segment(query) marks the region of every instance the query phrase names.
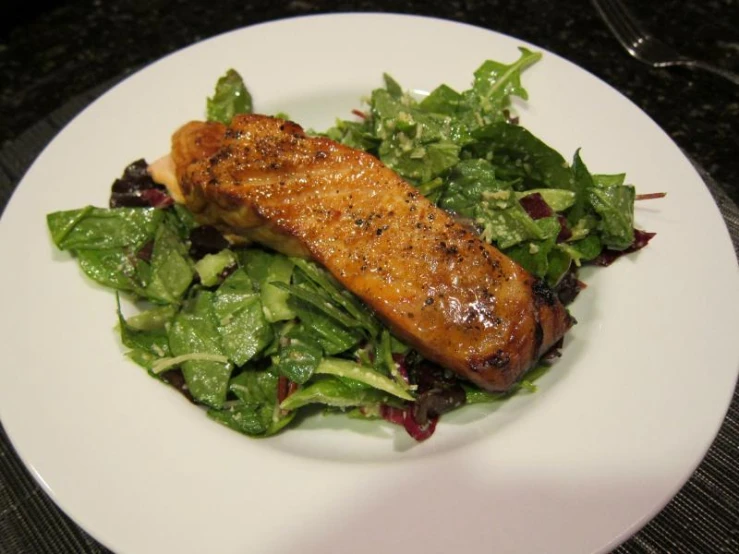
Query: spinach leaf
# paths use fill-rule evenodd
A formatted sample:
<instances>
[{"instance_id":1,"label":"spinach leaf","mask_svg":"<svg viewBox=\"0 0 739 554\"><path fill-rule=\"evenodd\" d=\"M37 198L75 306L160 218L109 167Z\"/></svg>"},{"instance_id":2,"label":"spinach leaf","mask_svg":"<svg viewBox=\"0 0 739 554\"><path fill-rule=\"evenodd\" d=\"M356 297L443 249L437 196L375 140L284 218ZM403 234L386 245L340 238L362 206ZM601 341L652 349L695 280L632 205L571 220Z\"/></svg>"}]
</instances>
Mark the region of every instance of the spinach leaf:
<instances>
[{"instance_id":1,"label":"spinach leaf","mask_svg":"<svg viewBox=\"0 0 739 554\"><path fill-rule=\"evenodd\" d=\"M171 207L171 211L166 212L171 224L176 228L181 239L185 240L189 239L190 232L194 229L199 226L195 219L194 215L186 208L180 204L176 203Z\"/></svg>"},{"instance_id":2,"label":"spinach leaf","mask_svg":"<svg viewBox=\"0 0 739 554\"><path fill-rule=\"evenodd\" d=\"M570 268L572 261L572 256L560 248L556 247L551 250L551 251L548 257L548 267L546 276L546 280L549 285L553 287L556 286L565 275Z\"/></svg>"},{"instance_id":3,"label":"spinach leaf","mask_svg":"<svg viewBox=\"0 0 739 554\"><path fill-rule=\"evenodd\" d=\"M81 268L87 276L104 286L125 292L133 292L143 297L145 284L141 281L139 273L140 266L145 265L144 261L137 259L127 248L113 248L111 249L85 249L76 251L76 257Z\"/></svg>"},{"instance_id":4,"label":"spinach leaf","mask_svg":"<svg viewBox=\"0 0 739 554\"><path fill-rule=\"evenodd\" d=\"M288 302L290 295L289 291L280 288L273 283L290 284L294 266L293 260L281 254L267 252L259 249L248 249L240 252L240 260L242 265L254 284L255 289L259 291L264 310L265 316L270 323L293 319L295 315L294 311L289 307Z\"/></svg>"},{"instance_id":5,"label":"spinach leaf","mask_svg":"<svg viewBox=\"0 0 739 554\"><path fill-rule=\"evenodd\" d=\"M297 326L287 333L288 340L280 346L278 356L279 360L275 367L278 373L299 384L304 384L312 377L323 356L323 350L320 344L308 333L303 330L301 326Z\"/></svg>"},{"instance_id":6,"label":"spinach leaf","mask_svg":"<svg viewBox=\"0 0 739 554\"><path fill-rule=\"evenodd\" d=\"M247 369L230 380L229 390L237 396L239 401L221 410L212 409L208 411L208 416L234 430L253 437L264 437L274 435L291 421L295 414L278 410L277 397L278 376L273 372Z\"/></svg>"},{"instance_id":7,"label":"spinach leaf","mask_svg":"<svg viewBox=\"0 0 739 554\"><path fill-rule=\"evenodd\" d=\"M213 309L217 322L217 328L220 335L223 353L238 366L243 365L270 344L273 337L273 331L264 315L262 305L259 294L255 292L251 280L244 270L240 269L232 273L216 291L213 303Z\"/></svg>"},{"instance_id":8,"label":"spinach leaf","mask_svg":"<svg viewBox=\"0 0 739 554\"><path fill-rule=\"evenodd\" d=\"M202 284L207 287L212 287L217 285L221 281L221 276L225 270L237 264L237 256L229 249L224 249L214 254L207 254L194 264L194 268L199 277Z\"/></svg>"},{"instance_id":9,"label":"spinach leaf","mask_svg":"<svg viewBox=\"0 0 739 554\"><path fill-rule=\"evenodd\" d=\"M570 227L572 235L568 240L571 242L581 240L597 230L599 220L595 214L587 214L579 219L575 225Z\"/></svg>"},{"instance_id":10,"label":"spinach leaf","mask_svg":"<svg viewBox=\"0 0 739 554\"><path fill-rule=\"evenodd\" d=\"M276 287L273 283L290 283L294 267L293 261L283 255L276 255L272 260L267 272L266 278L260 289L261 299L267 321L274 323L275 322L294 319L295 315L294 311L288 306L289 293Z\"/></svg>"},{"instance_id":11,"label":"spinach leaf","mask_svg":"<svg viewBox=\"0 0 739 554\"><path fill-rule=\"evenodd\" d=\"M618 174L593 174L592 176L595 186L601 186L624 185L626 175L623 173Z\"/></svg>"},{"instance_id":12,"label":"spinach leaf","mask_svg":"<svg viewBox=\"0 0 739 554\"><path fill-rule=\"evenodd\" d=\"M547 221L532 219L528 214L519 201L522 195L511 190L510 183L498 180L494 166L485 159L468 159L460 162L451 173L447 187L440 201L440 206L469 218L482 228L482 238L489 242L495 242L500 249L507 249L525 240L543 241L556 238L559 227ZM558 191L552 198L554 202L569 202L569 191ZM525 260L524 250L517 250Z\"/></svg>"},{"instance_id":13,"label":"spinach leaf","mask_svg":"<svg viewBox=\"0 0 739 554\"><path fill-rule=\"evenodd\" d=\"M233 69L229 69L218 81L216 85L214 96L207 99L207 119L210 121L216 121L228 125L236 114L245 113L252 113L252 97L246 88L242 79L238 72Z\"/></svg>"},{"instance_id":14,"label":"spinach leaf","mask_svg":"<svg viewBox=\"0 0 739 554\"><path fill-rule=\"evenodd\" d=\"M102 249L127 248L137 250L153 237L163 217L163 211L152 208L126 208L104 209L89 206L83 209L55 212L47 215L47 222L54 242L60 250Z\"/></svg>"},{"instance_id":15,"label":"spinach leaf","mask_svg":"<svg viewBox=\"0 0 739 554\"><path fill-rule=\"evenodd\" d=\"M393 98L400 99L403 97L403 90L399 83L388 74L384 72L383 78L385 85L385 89Z\"/></svg>"},{"instance_id":16,"label":"spinach leaf","mask_svg":"<svg viewBox=\"0 0 739 554\"><path fill-rule=\"evenodd\" d=\"M165 325L173 316L173 311L169 310L165 312L158 308L147 312L143 312L127 320L123 317L120 307L120 302L117 297L117 311L119 330L122 343L131 350L126 354L132 360L146 369L153 375L153 366L156 361L170 355L169 343Z\"/></svg>"},{"instance_id":17,"label":"spinach leaf","mask_svg":"<svg viewBox=\"0 0 739 554\"><path fill-rule=\"evenodd\" d=\"M170 323L177 313L177 307L172 305L157 306L141 312L127 319L127 323L130 328L140 331L161 331L166 330L166 326Z\"/></svg>"},{"instance_id":18,"label":"spinach leaf","mask_svg":"<svg viewBox=\"0 0 739 554\"><path fill-rule=\"evenodd\" d=\"M490 158L499 179L506 181L520 181L520 190L528 190L534 188L550 188L572 190L572 177L568 164L560 154L523 127L506 123L494 123L480 129L474 133L477 142L469 150L469 155L484 158Z\"/></svg>"},{"instance_id":19,"label":"spinach leaf","mask_svg":"<svg viewBox=\"0 0 739 554\"><path fill-rule=\"evenodd\" d=\"M214 293L202 290L175 318L168 332L169 345L173 355L178 357L187 355L200 354L225 357L225 352L221 345L221 338L217 326L217 319L214 312ZM203 359L193 359L182 362L181 369L189 390L195 400L212 407L220 408L225 401L232 369L231 364Z\"/></svg>"},{"instance_id":20,"label":"spinach leaf","mask_svg":"<svg viewBox=\"0 0 739 554\"><path fill-rule=\"evenodd\" d=\"M150 266L151 270L145 292L146 298L159 303L178 303L192 281L194 273L191 260L189 258L186 246L172 227L165 222L161 223L156 232Z\"/></svg>"}]
</instances>

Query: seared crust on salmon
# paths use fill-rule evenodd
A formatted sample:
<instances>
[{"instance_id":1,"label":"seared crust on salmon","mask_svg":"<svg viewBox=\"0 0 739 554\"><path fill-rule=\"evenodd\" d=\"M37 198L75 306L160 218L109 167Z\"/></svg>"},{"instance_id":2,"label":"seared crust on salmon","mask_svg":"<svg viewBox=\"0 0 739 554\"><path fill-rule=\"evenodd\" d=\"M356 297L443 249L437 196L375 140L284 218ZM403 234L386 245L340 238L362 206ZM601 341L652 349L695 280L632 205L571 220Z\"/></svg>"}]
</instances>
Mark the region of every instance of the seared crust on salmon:
<instances>
[{"instance_id":1,"label":"seared crust on salmon","mask_svg":"<svg viewBox=\"0 0 739 554\"><path fill-rule=\"evenodd\" d=\"M307 137L300 126L292 122L259 115L240 115L227 127L218 123L189 122L174 134L170 160L159 161L151 168L154 179L170 187L175 198L183 201L201 223L215 226L232 239L239 237L254 240L291 255L307 256L324 266L344 286L364 301L394 334L434 362L491 391L507 391L538 358L559 341L574 322L553 292L521 267L437 207L372 155L320 137Z\"/></svg>"}]
</instances>

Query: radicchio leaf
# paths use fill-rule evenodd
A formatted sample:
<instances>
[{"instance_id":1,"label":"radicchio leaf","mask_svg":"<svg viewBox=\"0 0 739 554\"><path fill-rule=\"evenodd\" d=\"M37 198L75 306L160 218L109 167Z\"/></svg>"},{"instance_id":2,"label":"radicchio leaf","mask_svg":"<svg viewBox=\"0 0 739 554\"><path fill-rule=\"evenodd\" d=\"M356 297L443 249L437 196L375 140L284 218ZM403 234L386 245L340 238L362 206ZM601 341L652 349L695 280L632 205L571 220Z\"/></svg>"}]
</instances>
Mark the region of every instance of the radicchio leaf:
<instances>
[{"instance_id":1,"label":"radicchio leaf","mask_svg":"<svg viewBox=\"0 0 739 554\"><path fill-rule=\"evenodd\" d=\"M634 229L634 240L631 246L623 250L619 251L608 249L604 249L599 256L592 261L593 264L604 267L611 265L617 259L624 255L635 252L645 247L656 234L655 233Z\"/></svg>"}]
</instances>

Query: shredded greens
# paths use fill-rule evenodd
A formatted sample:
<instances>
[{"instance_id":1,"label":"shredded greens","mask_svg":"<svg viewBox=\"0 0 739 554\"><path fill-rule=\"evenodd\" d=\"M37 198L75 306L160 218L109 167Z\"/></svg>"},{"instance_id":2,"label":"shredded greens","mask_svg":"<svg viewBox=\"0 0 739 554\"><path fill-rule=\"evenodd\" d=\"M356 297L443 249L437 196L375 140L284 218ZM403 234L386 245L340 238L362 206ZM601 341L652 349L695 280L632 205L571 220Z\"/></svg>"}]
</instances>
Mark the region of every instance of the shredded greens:
<instances>
[{"instance_id":1,"label":"shredded greens","mask_svg":"<svg viewBox=\"0 0 739 554\"><path fill-rule=\"evenodd\" d=\"M317 264L255 247L232 247L220 240L211 251L196 253L193 230L201 230L185 208L170 203L153 207L85 208L48 214L47 221L54 245L74 255L87 277L135 300L144 301L148 308L126 319L118 305L119 334L129 356L153 377L179 386L192 401L207 407L210 418L251 437L267 437L286 427L303 407L317 404L358 417L404 421L409 433L420 440L429 436L441 411L471 403L499 401L520 390L529 391L544 365L528 375L510 394L491 394L435 369L434 389L419 390L416 377L426 362L390 333L363 304ZM339 121L322 135L372 153L438 205L471 222L483 237L554 287L575 267L599 256L603 250L625 251L634 245L634 187L624 184L624 175L592 175L577 151L570 162L515 122L511 112L511 97L527 98L520 74L542 57L522 47L518 59L508 64L488 60L475 71L471 88L459 92L443 84L421 99L408 94L391 76L384 75L384 87L373 90L362 118ZM252 99L237 71L229 70L217 83L213 97L207 99L207 119L228 124L235 114L252 112ZM138 183L125 190L139 198L147 198Z\"/></svg>"}]
</instances>

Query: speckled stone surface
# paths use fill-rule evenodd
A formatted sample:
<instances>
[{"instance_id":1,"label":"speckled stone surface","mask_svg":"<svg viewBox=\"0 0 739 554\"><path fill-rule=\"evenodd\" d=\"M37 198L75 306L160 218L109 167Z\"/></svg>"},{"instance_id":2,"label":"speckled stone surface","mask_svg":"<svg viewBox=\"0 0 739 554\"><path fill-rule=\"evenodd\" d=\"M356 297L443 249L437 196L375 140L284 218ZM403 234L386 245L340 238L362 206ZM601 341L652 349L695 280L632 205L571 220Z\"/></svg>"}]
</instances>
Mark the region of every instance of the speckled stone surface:
<instances>
[{"instance_id":1,"label":"speckled stone surface","mask_svg":"<svg viewBox=\"0 0 739 554\"><path fill-rule=\"evenodd\" d=\"M263 2L168 0L78 0L65 2L11 31L0 46L0 142L9 140L73 96L114 77L131 72L164 55L199 40L246 25L301 14L346 11L392 11L436 16L482 26L530 41L575 62L621 91L655 120L683 150L706 169L735 201L739 201L739 88L711 74L683 69L653 69L628 57L603 24L587 0L536 1L390 1L336 2L321 0L293 0L289 2ZM689 1L666 0L647 3L629 2L646 26L688 54L693 54L739 73L739 6L735 0Z\"/></svg>"},{"instance_id":2,"label":"speckled stone surface","mask_svg":"<svg viewBox=\"0 0 739 554\"><path fill-rule=\"evenodd\" d=\"M739 202L739 88L713 75L681 69L655 70L627 57L587 0L474 1L339 2L300 0L277 2L170 0L82 0L57 2L55 7L16 27L0 41L0 143L9 145L32 125L87 90L130 73L164 55L199 40L246 25L295 15L345 11L389 11L435 16L474 24L527 40L573 61L621 91L656 121L690 157L705 169L735 202ZM739 419L735 401L723 427L732 430L719 436L702 467L671 504L642 531L616 550L618 554L653 552L739 552L738 495L725 476L736 475L736 458L725 453L736 452L736 423ZM687 1L668 0L643 3L632 0L628 3L650 29L682 50L739 73L739 6L735 0ZM25 516L19 508L10 514L0 511L15 539L28 552L108 552L47 502L33 500L41 491L19 477L20 488L0 481L0 496L10 494L15 506L25 505ZM19 475L25 471L14 457L0 455L0 467L13 466L4 474ZM23 519L33 513L44 522L31 528ZM7 536L0 532L0 553L15 551L5 549Z\"/></svg>"}]
</instances>

